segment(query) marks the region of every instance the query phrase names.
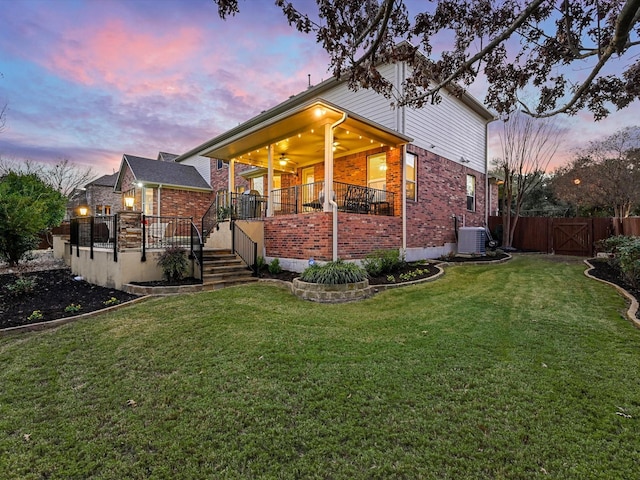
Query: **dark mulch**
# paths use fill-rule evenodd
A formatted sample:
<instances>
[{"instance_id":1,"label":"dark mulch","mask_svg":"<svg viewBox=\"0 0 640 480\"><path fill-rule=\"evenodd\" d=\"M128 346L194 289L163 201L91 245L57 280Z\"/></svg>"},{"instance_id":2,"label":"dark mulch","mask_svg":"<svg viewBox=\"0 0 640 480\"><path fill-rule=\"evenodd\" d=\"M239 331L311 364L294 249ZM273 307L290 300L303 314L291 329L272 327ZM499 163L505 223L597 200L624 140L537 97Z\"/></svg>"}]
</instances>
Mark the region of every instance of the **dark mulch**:
<instances>
[{"instance_id":1,"label":"dark mulch","mask_svg":"<svg viewBox=\"0 0 640 480\"><path fill-rule=\"evenodd\" d=\"M0 275L0 328L6 328L68 317L103 309L111 305L104 305L113 297L120 303L132 300L139 297L117 290L93 285L83 280L74 280L74 276L69 269L61 269L45 270L37 272L22 273L19 278L35 280L34 287L32 291L19 294L11 292L6 286L14 284L19 277L14 273ZM82 307L76 312L65 311L72 304ZM41 312L42 318L27 319L37 310Z\"/></svg>"},{"instance_id":2,"label":"dark mulch","mask_svg":"<svg viewBox=\"0 0 640 480\"><path fill-rule=\"evenodd\" d=\"M369 277L369 285L395 284L407 281L413 281L431 277L439 272L434 264L416 263L407 263L400 269L392 274L386 274L374 277ZM272 274L265 270L261 274L261 278L269 278L292 282L294 278L300 277L300 273L287 271L283 271L277 274Z\"/></svg>"},{"instance_id":3,"label":"dark mulch","mask_svg":"<svg viewBox=\"0 0 640 480\"><path fill-rule=\"evenodd\" d=\"M615 284L623 288L640 302L640 289L633 286L626 280L624 278L618 268L610 264L606 259L597 258L588 260L595 267L588 272L595 277ZM636 315L639 320L640 318L640 311L638 311Z\"/></svg>"}]
</instances>

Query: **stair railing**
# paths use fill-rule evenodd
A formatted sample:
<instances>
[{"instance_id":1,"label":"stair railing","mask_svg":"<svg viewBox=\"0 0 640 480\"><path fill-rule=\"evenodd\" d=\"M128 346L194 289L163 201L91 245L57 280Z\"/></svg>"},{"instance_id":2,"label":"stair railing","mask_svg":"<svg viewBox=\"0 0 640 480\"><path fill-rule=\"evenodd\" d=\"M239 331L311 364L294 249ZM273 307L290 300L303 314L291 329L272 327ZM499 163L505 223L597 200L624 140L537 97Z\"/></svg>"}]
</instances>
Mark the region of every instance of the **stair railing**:
<instances>
[{"instance_id":1,"label":"stair railing","mask_svg":"<svg viewBox=\"0 0 640 480\"><path fill-rule=\"evenodd\" d=\"M233 221L232 232L232 251L240 257L249 267L252 271L254 276L258 276L257 261L257 243L251 240L251 238Z\"/></svg>"}]
</instances>

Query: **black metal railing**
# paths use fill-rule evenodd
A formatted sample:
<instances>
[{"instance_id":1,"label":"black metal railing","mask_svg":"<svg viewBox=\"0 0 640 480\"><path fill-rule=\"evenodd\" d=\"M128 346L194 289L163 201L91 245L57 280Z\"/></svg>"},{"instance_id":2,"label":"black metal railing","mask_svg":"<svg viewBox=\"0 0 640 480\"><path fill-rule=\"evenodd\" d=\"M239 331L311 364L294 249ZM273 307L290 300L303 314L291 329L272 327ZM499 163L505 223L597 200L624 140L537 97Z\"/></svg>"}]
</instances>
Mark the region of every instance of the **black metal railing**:
<instances>
[{"instance_id":1,"label":"black metal railing","mask_svg":"<svg viewBox=\"0 0 640 480\"><path fill-rule=\"evenodd\" d=\"M91 216L75 217L70 220L70 243L71 253L73 253L73 247L76 246L76 255L79 256L79 247L90 247L90 258L93 259L94 248L107 249L114 251L114 261L117 261L117 230L118 218L116 214L112 216Z\"/></svg>"},{"instance_id":2,"label":"black metal railing","mask_svg":"<svg viewBox=\"0 0 640 480\"><path fill-rule=\"evenodd\" d=\"M339 211L352 213L394 216L395 193L389 191L339 182L333 182L333 200L337 203ZM306 213L317 211L322 211L324 199L324 181L294 186L272 191L271 196L273 207L274 215Z\"/></svg>"},{"instance_id":3,"label":"black metal railing","mask_svg":"<svg viewBox=\"0 0 640 480\"><path fill-rule=\"evenodd\" d=\"M203 253L204 243L203 238L195 225L192 221L191 226L191 234L190 257L193 258L198 263L200 270L200 281L203 282L204 278L203 257Z\"/></svg>"},{"instance_id":4,"label":"black metal railing","mask_svg":"<svg viewBox=\"0 0 640 480\"><path fill-rule=\"evenodd\" d=\"M235 222L233 222L232 235L232 251L242 258L242 259L251 269L254 276L257 276L257 243L252 240Z\"/></svg>"},{"instance_id":5,"label":"black metal railing","mask_svg":"<svg viewBox=\"0 0 640 480\"><path fill-rule=\"evenodd\" d=\"M233 220L242 219L251 219L262 218L266 216L267 206L267 197L261 195L256 191L246 191L241 194L233 193L229 194L229 202L228 209L223 208L222 213L228 216Z\"/></svg>"}]
</instances>

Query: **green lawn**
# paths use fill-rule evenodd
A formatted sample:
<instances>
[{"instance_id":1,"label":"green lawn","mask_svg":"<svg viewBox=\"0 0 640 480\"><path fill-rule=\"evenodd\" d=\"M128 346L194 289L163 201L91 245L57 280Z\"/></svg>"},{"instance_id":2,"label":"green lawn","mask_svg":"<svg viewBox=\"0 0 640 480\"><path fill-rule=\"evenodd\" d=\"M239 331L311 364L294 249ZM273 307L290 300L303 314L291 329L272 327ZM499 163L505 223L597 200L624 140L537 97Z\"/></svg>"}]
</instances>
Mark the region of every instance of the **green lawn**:
<instances>
[{"instance_id":1,"label":"green lawn","mask_svg":"<svg viewBox=\"0 0 640 480\"><path fill-rule=\"evenodd\" d=\"M449 267L442 280L388 291L360 303L337 305L315 304L296 299L283 289L264 284L150 301L48 331L0 337L0 479L145 479L150 478L405 479L640 479L640 332L620 315L626 303L612 288L585 277L583 263L542 256L522 256L505 264Z\"/></svg>"}]
</instances>

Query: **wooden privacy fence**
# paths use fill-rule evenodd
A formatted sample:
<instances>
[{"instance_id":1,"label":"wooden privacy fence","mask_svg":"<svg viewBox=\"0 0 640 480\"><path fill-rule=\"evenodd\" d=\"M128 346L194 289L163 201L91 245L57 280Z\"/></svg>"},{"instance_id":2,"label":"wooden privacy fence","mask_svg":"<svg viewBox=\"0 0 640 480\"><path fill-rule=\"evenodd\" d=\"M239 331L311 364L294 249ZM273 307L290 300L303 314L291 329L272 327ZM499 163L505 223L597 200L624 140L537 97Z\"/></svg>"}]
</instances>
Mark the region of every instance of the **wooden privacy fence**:
<instances>
[{"instance_id":1,"label":"wooden privacy fence","mask_svg":"<svg viewBox=\"0 0 640 480\"><path fill-rule=\"evenodd\" d=\"M516 249L527 251L537 251L547 253L582 256L595 256L595 245L597 241L619 234L640 236L640 217L632 217L626 218L621 221L611 218L562 218L540 217L522 217L518 219L512 245ZM489 227L494 236L502 227L502 216L489 217Z\"/></svg>"}]
</instances>

